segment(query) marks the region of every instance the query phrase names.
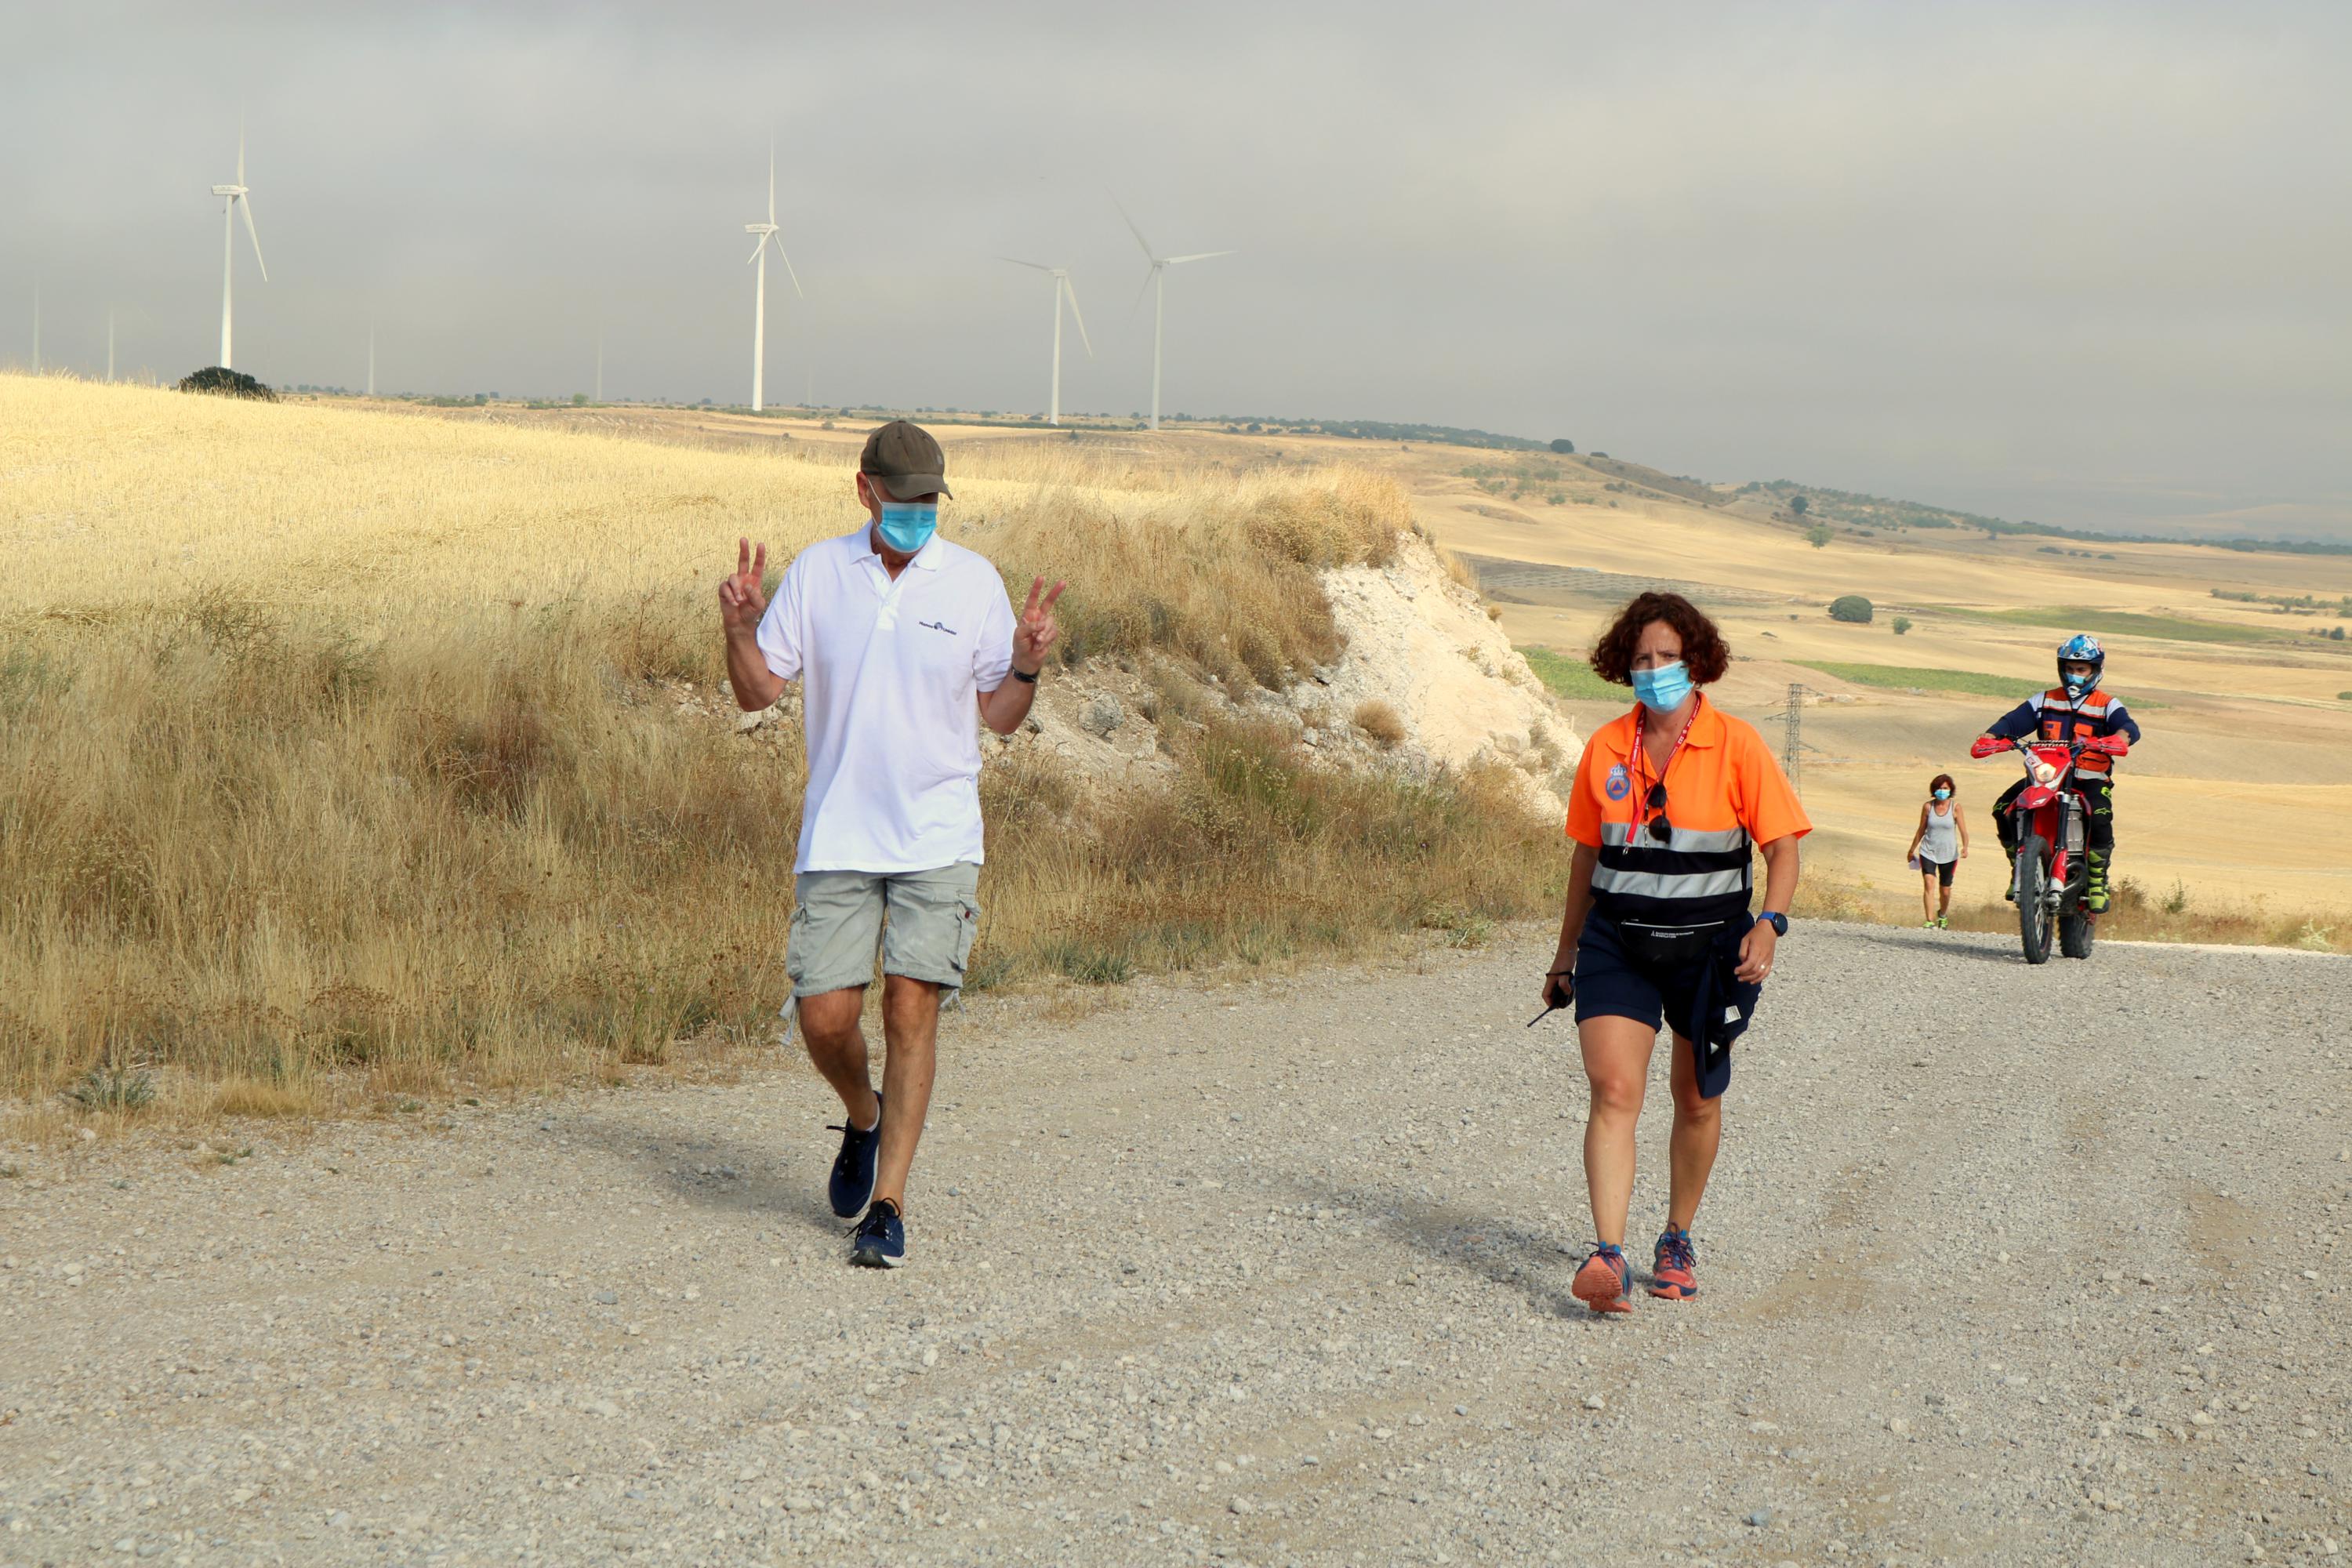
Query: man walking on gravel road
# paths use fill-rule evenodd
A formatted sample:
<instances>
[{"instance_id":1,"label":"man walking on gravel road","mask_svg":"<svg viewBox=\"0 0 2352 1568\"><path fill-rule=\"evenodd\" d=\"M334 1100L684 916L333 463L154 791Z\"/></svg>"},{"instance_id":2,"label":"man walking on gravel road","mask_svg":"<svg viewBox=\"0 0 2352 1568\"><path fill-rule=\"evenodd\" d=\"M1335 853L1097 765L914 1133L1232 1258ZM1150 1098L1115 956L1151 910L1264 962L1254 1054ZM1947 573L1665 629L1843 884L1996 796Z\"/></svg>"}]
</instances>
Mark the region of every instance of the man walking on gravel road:
<instances>
[{"instance_id":1,"label":"man walking on gravel road","mask_svg":"<svg viewBox=\"0 0 2352 1568\"><path fill-rule=\"evenodd\" d=\"M1028 714L1045 656L1059 637L1054 606L1065 585L1035 580L1017 618L996 568L983 557L936 535L940 501L949 491L940 446L925 429L897 420L868 437L855 485L867 520L851 532L808 546L786 568L772 603L763 595L766 547L740 540L737 571L719 586L730 683L739 706L751 712L772 707L791 679L803 682L807 773L786 963L810 1059L841 1096L846 1113L828 1193L836 1215L857 1218L852 1261L891 1268L905 1261L904 1192L931 1095L940 1001L961 985L980 913L976 889L982 856L978 723L1010 735ZM878 948L883 973L884 1086L875 1090L861 1016Z\"/></svg>"}]
</instances>

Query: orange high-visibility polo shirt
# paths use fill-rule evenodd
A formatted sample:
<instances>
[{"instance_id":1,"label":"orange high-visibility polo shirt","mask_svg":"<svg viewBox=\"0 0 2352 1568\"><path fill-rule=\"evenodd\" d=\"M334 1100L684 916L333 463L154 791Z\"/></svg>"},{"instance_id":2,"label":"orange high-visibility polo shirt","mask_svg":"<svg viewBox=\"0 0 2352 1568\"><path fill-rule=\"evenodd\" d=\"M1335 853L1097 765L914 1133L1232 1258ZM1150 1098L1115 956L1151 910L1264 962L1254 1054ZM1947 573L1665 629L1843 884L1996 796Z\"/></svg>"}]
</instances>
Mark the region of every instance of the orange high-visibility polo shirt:
<instances>
[{"instance_id":1,"label":"orange high-visibility polo shirt","mask_svg":"<svg viewBox=\"0 0 2352 1568\"><path fill-rule=\"evenodd\" d=\"M1653 812L1643 804L1655 779L1647 756L1640 753L1641 708L1594 731L1580 761L1566 824L1567 837L1600 851L1592 883L1596 910L1610 919L1683 925L1725 920L1748 910L1752 888L1752 845L1810 833L1811 826L1786 777L1753 725L1721 712L1703 695L1685 738L1668 765L1665 809ZM1663 816L1668 829L1661 837L1654 820Z\"/></svg>"}]
</instances>

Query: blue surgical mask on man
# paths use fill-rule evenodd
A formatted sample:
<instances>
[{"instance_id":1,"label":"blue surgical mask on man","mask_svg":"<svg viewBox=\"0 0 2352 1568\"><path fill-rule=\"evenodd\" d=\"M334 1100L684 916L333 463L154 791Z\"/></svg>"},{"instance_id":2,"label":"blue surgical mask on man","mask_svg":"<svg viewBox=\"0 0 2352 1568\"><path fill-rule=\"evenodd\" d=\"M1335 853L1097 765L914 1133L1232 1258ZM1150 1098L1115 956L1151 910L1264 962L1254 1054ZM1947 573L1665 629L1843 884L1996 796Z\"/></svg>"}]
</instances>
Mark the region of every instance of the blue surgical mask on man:
<instances>
[{"instance_id":1,"label":"blue surgical mask on man","mask_svg":"<svg viewBox=\"0 0 2352 1568\"><path fill-rule=\"evenodd\" d=\"M918 552L932 538L937 527L939 508L936 502L920 503L898 501L886 498L880 500L878 528L883 542L894 552L910 555Z\"/></svg>"},{"instance_id":2,"label":"blue surgical mask on man","mask_svg":"<svg viewBox=\"0 0 2352 1568\"><path fill-rule=\"evenodd\" d=\"M1938 801L1948 800L1952 792L1948 787L1937 787L1932 792L1935 799Z\"/></svg>"},{"instance_id":3,"label":"blue surgical mask on man","mask_svg":"<svg viewBox=\"0 0 2352 1568\"><path fill-rule=\"evenodd\" d=\"M1631 672L1634 691L1641 704L1656 713L1667 713L1678 709L1692 692L1693 687L1684 663L1677 661L1651 669L1637 669Z\"/></svg>"}]
</instances>

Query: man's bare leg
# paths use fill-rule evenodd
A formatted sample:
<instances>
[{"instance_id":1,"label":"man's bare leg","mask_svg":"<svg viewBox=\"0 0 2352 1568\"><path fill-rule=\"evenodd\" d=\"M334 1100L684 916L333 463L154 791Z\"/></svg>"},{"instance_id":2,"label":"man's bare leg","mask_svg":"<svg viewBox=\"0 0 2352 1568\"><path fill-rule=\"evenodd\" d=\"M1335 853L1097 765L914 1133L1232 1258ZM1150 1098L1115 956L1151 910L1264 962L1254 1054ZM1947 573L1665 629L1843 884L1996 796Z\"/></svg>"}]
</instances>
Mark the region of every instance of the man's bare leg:
<instances>
[{"instance_id":1,"label":"man's bare leg","mask_svg":"<svg viewBox=\"0 0 2352 1568\"><path fill-rule=\"evenodd\" d=\"M799 1018L810 1060L841 1097L852 1125L862 1130L872 1130L880 1109L871 1082L869 1053L861 1021L866 990L856 985L803 998L798 1004Z\"/></svg>"},{"instance_id":2,"label":"man's bare leg","mask_svg":"<svg viewBox=\"0 0 2352 1568\"><path fill-rule=\"evenodd\" d=\"M940 986L897 973L884 976L883 1013L886 1045L883 1093L883 1119L875 1191L876 1201L887 1199L904 1215L904 1191L927 1114L936 1072L936 1043L940 1001Z\"/></svg>"}]
</instances>

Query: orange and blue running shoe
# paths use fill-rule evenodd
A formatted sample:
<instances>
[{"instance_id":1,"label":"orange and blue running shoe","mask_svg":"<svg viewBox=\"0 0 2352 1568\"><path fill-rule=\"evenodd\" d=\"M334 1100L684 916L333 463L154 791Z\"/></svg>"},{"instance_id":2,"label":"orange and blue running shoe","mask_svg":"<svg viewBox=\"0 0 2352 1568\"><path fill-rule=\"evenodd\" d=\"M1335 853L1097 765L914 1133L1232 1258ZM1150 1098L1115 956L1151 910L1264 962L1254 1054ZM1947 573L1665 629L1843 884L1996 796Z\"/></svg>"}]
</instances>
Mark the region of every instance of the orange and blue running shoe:
<instances>
[{"instance_id":1,"label":"orange and blue running shoe","mask_svg":"<svg viewBox=\"0 0 2352 1568\"><path fill-rule=\"evenodd\" d=\"M1632 1310L1626 1295L1630 1285L1630 1269L1620 1245L1600 1243L1580 1268L1571 1282L1571 1294L1597 1313L1623 1313Z\"/></svg>"},{"instance_id":2,"label":"orange and blue running shoe","mask_svg":"<svg viewBox=\"0 0 2352 1568\"><path fill-rule=\"evenodd\" d=\"M1658 1237L1654 1258L1653 1281L1648 1289L1653 1296L1671 1300L1686 1300L1699 1293L1695 1278L1695 1253L1688 1229L1678 1230L1670 1226Z\"/></svg>"}]
</instances>

